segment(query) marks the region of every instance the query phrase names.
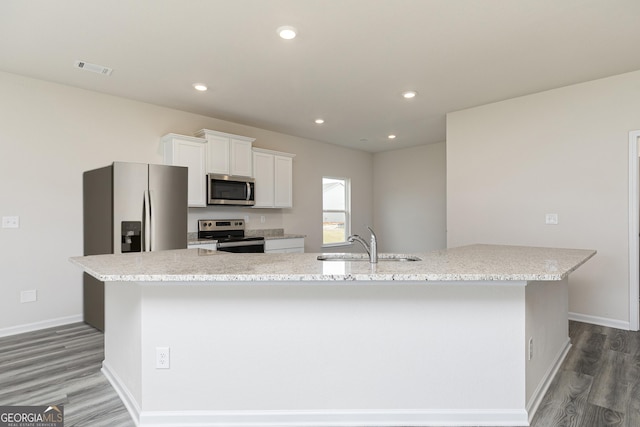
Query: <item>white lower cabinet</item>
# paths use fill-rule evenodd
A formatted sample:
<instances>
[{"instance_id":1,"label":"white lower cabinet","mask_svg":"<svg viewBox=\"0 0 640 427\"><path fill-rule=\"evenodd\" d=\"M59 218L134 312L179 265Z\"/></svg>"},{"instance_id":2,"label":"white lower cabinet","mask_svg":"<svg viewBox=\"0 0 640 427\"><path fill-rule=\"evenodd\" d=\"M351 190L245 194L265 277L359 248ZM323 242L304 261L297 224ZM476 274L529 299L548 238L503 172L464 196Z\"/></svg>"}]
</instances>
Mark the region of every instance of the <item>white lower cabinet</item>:
<instances>
[{"instance_id":1,"label":"white lower cabinet","mask_svg":"<svg viewBox=\"0 0 640 427\"><path fill-rule=\"evenodd\" d=\"M206 207L206 149L207 143L206 139L174 134L168 134L162 137L164 160L165 164L177 166L186 166L188 169L188 207Z\"/></svg>"},{"instance_id":2,"label":"white lower cabinet","mask_svg":"<svg viewBox=\"0 0 640 427\"><path fill-rule=\"evenodd\" d=\"M297 238L265 239L265 253L304 253L304 237Z\"/></svg>"},{"instance_id":3,"label":"white lower cabinet","mask_svg":"<svg viewBox=\"0 0 640 427\"><path fill-rule=\"evenodd\" d=\"M253 176L255 180L255 208L289 208L293 206L293 198L292 194L293 184L293 160L294 154L280 152L253 147Z\"/></svg>"}]
</instances>

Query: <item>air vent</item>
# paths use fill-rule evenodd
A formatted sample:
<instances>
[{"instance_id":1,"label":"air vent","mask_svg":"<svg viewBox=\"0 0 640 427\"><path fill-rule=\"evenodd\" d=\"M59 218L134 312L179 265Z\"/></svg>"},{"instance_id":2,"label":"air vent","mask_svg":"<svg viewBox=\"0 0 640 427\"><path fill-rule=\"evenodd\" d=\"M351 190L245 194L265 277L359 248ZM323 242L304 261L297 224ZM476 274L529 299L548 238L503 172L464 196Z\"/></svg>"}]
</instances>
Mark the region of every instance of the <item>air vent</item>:
<instances>
[{"instance_id":1,"label":"air vent","mask_svg":"<svg viewBox=\"0 0 640 427\"><path fill-rule=\"evenodd\" d=\"M84 61L76 60L74 64L75 67L84 70L108 76L112 74L113 70L111 68L95 64L89 63Z\"/></svg>"}]
</instances>

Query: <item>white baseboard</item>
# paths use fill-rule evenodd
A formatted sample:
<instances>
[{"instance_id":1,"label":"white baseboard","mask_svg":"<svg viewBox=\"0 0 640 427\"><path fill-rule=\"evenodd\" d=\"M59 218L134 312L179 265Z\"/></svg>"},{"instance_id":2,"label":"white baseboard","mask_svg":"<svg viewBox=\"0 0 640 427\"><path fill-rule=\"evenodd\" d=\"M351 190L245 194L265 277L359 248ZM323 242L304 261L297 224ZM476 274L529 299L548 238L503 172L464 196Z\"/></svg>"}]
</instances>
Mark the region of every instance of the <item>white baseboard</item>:
<instances>
[{"instance_id":1,"label":"white baseboard","mask_svg":"<svg viewBox=\"0 0 640 427\"><path fill-rule=\"evenodd\" d=\"M528 418L525 410L365 410L269 410L257 411L245 410L241 411L201 410L173 411L143 411L117 374L109 366L107 362L103 362L102 372L120 397L138 427L204 427L329 427L365 427L369 426L384 427L401 426L405 427L424 426L529 426Z\"/></svg>"},{"instance_id":2,"label":"white baseboard","mask_svg":"<svg viewBox=\"0 0 640 427\"><path fill-rule=\"evenodd\" d=\"M617 329L626 330L630 330L630 322L613 319L594 316L577 313L569 312L569 320L577 321L591 324L609 327Z\"/></svg>"},{"instance_id":3,"label":"white baseboard","mask_svg":"<svg viewBox=\"0 0 640 427\"><path fill-rule=\"evenodd\" d=\"M465 426L529 426L526 411L522 410L426 410L350 410L337 411L333 410L309 411L164 411L142 411L139 426L174 427L204 426L217 427L384 427Z\"/></svg>"},{"instance_id":4,"label":"white baseboard","mask_svg":"<svg viewBox=\"0 0 640 427\"><path fill-rule=\"evenodd\" d=\"M140 426L140 415L141 411L137 402L123 382L119 376L112 370L107 362L103 360L103 365L101 371L112 386L125 406L132 418L136 426Z\"/></svg>"},{"instance_id":5,"label":"white baseboard","mask_svg":"<svg viewBox=\"0 0 640 427\"><path fill-rule=\"evenodd\" d=\"M80 314L76 315L53 319L46 320L27 324L19 325L0 329L0 337L12 336L13 335L40 330L83 321L83 316Z\"/></svg>"},{"instance_id":6,"label":"white baseboard","mask_svg":"<svg viewBox=\"0 0 640 427\"><path fill-rule=\"evenodd\" d=\"M547 371L527 404L527 411L530 423L543 398L562 364L572 345L568 337L566 343L561 349Z\"/></svg>"}]
</instances>

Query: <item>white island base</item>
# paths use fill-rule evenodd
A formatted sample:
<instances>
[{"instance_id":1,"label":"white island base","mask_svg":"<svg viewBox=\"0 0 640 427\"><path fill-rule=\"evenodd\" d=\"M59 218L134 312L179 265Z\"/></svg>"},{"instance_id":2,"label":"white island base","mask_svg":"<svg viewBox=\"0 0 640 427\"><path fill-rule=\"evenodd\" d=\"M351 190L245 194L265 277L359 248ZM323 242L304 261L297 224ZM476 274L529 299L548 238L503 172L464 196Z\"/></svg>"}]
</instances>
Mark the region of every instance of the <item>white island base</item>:
<instances>
[{"instance_id":1,"label":"white island base","mask_svg":"<svg viewBox=\"0 0 640 427\"><path fill-rule=\"evenodd\" d=\"M106 282L106 312L104 372L140 426L443 426L485 425L527 426L559 365L569 349L567 279L548 281L419 281L261 282ZM170 369L156 369L157 347L170 347Z\"/></svg>"}]
</instances>

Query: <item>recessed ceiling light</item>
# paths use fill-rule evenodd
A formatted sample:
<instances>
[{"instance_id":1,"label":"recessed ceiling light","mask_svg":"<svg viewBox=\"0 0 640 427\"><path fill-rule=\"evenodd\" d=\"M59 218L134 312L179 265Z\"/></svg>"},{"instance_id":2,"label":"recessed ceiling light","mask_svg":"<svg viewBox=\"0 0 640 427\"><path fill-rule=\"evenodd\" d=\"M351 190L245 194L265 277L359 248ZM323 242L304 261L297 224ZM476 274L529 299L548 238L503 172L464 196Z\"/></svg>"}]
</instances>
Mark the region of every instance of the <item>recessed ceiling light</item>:
<instances>
[{"instance_id":1,"label":"recessed ceiling light","mask_svg":"<svg viewBox=\"0 0 640 427\"><path fill-rule=\"evenodd\" d=\"M390 134L389 136L388 134L388 139L392 140L396 138L396 135L392 134Z\"/></svg>"},{"instance_id":2,"label":"recessed ceiling light","mask_svg":"<svg viewBox=\"0 0 640 427\"><path fill-rule=\"evenodd\" d=\"M194 83L193 86L196 90L201 91L206 91L208 89L207 86L201 83Z\"/></svg>"},{"instance_id":3,"label":"recessed ceiling light","mask_svg":"<svg viewBox=\"0 0 640 427\"><path fill-rule=\"evenodd\" d=\"M411 99L417 96L418 93L415 91L406 91L402 93L402 96L406 99Z\"/></svg>"},{"instance_id":4,"label":"recessed ceiling light","mask_svg":"<svg viewBox=\"0 0 640 427\"><path fill-rule=\"evenodd\" d=\"M319 118L315 120L315 123L318 124L323 124L325 122L324 119Z\"/></svg>"},{"instance_id":5,"label":"recessed ceiling light","mask_svg":"<svg viewBox=\"0 0 640 427\"><path fill-rule=\"evenodd\" d=\"M297 30L294 27L290 26L282 26L277 29L277 31L278 35L282 38L288 40L295 38L297 34Z\"/></svg>"}]
</instances>

